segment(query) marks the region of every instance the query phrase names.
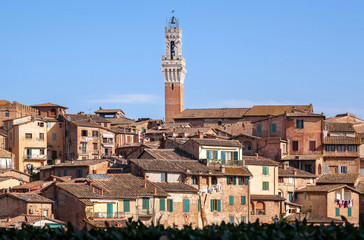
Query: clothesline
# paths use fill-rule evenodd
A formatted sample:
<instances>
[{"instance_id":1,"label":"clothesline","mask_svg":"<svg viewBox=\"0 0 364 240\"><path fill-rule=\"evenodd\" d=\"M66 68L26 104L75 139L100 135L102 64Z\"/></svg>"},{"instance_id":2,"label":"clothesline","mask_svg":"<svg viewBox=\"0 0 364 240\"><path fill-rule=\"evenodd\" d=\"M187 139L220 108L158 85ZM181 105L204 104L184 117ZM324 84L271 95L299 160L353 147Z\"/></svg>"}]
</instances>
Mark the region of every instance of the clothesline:
<instances>
[{"instance_id":1,"label":"clothesline","mask_svg":"<svg viewBox=\"0 0 364 240\"><path fill-rule=\"evenodd\" d=\"M340 208L344 206L344 208L348 208L353 207L354 203L354 200L336 200L338 205L339 205L339 209Z\"/></svg>"},{"instance_id":2,"label":"clothesline","mask_svg":"<svg viewBox=\"0 0 364 240\"><path fill-rule=\"evenodd\" d=\"M198 191L198 195L204 195L202 194L212 193L214 191L218 192L221 191L221 184L217 184L216 186L209 188L205 189L201 189Z\"/></svg>"}]
</instances>

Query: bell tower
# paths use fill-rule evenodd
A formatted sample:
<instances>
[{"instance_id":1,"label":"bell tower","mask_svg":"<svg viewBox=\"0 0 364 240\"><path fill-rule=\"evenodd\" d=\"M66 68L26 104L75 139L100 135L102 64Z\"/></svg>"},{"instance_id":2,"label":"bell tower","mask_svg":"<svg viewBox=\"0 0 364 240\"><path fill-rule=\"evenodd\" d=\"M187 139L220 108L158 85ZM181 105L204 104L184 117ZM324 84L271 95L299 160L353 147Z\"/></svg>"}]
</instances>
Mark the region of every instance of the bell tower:
<instances>
[{"instance_id":1,"label":"bell tower","mask_svg":"<svg viewBox=\"0 0 364 240\"><path fill-rule=\"evenodd\" d=\"M165 122L173 122L173 118L178 114L183 111L183 85L186 72L185 59L182 55L182 30L179 26L178 20L173 15L166 24L165 31L166 55L162 57L162 64L161 71L162 69L165 85Z\"/></svg>"}]
</instances>

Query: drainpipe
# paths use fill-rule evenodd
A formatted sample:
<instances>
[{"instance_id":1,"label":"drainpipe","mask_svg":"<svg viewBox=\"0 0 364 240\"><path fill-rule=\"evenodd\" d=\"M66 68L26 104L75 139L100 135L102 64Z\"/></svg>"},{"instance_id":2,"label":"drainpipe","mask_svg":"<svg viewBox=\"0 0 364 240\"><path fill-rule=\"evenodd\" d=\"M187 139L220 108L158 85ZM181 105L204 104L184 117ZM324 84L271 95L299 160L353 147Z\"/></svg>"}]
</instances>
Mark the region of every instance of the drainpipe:
<instances>
[{"instance_id":1,"label":"drainpipe","mask_svg":"<svg viewBox=\"0 0 364 240\"><path fill-rule=\"evenodd\" d=\"M248 217L247 221L249 224L250 220L250 177L247 178L249 178L248 185Z\"/></svg>"}]
</instances>

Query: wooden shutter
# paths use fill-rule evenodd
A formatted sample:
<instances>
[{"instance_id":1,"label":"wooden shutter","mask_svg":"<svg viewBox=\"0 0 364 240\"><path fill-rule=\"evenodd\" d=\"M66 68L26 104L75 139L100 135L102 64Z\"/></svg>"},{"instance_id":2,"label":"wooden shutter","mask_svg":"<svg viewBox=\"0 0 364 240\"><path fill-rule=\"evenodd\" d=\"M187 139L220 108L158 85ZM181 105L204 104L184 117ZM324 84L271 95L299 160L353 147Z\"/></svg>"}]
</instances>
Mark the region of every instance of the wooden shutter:
<instances>
[{"instance_id":1,"label":"wooden shutter","mask_svg":"<svg viewBox=\"0 0 364 240\"><path fill-rule=\"evenodd\" d=\"M189 212L189 199L183 199L183 212Z\"/></svg>"},{"instance_id":2,"label":"wooden shutter","mask_svg":"<svg viewBox=\"0 0 364 240\"><path fill-rule=\"evenodd\" d=\"M258 124L257 127L257 133L261 133L262 129L262 128L261 124Z\"/></svg>"},{"instance_id":3,"label":"wooden shutter","mask_svg":"<svg viewBox=\"0 0 364 240\"><path fill-rule=\"evenodd\" d=\"M269 166L263 166L263 175L268 175L269 173Z\"/></svg>"},{"instance_id":4,"label":"wooden shutter","mask_svg":"<svg viewBox=\"0 0 364 240\"><path fill-rule=\"evenodd\" d=\"M124 212L130 212L130 200L125 200L123 201L124 203Z\"/></svg>"},{"instance_id":5,"label":"wooden shutter","mask_svg":"<svg viewBox=\"0 0 364 240\"><path fill-rule=\"evenodd\" d=\"M227 185L230 185L231 184L230 179L229 175L228 177L227 175Z\"/></svg>"},{"instance_id":6,"label":"wooden shutter","mask_svg":"<svg viewBox=\"0 0 364 240\"><path fill-rule=\"evenodd\" d=\"M241 185L242 185L242 177L238 177L238 184Z\"/></svg>"},{"instance_id":7,"label":"wooden shutter","mask_svg":"<svg viewBox=\"0 0 364 240\"><path fill-rule=\"evenodd\" d=\"M221 212L221 200L219 199L217 200L218 208L218 212Z\"/></svg>"},{"instance_id":8,"label":"wooden shutter","mask_svg":"<svg viewBox=\"0 0 364 240\"><path fill-rule=\"evenodd\" d=\"M340 208L336 208L335 216L338 217L340 216Z\"/></svg>"},{"instance_id":9,"label":"wooden shutter","mask_svg":"<svg viewBox=\"0 0 364 240\"><path fill-rule=\"evenodd\" d=\"M245 177L244 181L245 185L249 185L249 177Z\"/></svg>"},{"instance_id":10,"label":"wooden shutter","mask_svg":"<svg viewBox=\"0 0 364 240\"><path fill-rule=\"evenodd\" d=\"M160 211L165 211L165 199L160 199Z\"/></svg>"},{"instance_id":11,"label":"wooden shutter","mask_svg":"<svg viewBox=\"0 0 364 240\"><path fill-rule=\"evenodd\" d=\"M309 141L309 150L311 151L315 151L316 145L316 141Z\"/></svg>"},{"instance_id":12,"label":"wooden shutter","mask_svg":"<svg viewBox=\"0 0 364 240\"><path fill-rule=\"evenodd\" d=\"M234 196L229 196L229 205L234 205Z\"/></svg>"},{"instance_id":13,"label":"wooden shutter","mask_svg":"<svg viewBox=\"0 0 364 240\"><path fill-rule=\"evenodd\" d=\"M214 199L211 199L211 212L215 211L214 210Z\"/></svg>"},{"instance_id":14,"label":"wooden shutter","mask_svg":"<svg viewBox=\"0 0 364 240\"><path fill-rule=\"evenodd\" d=\"M202 210L201 209L201 202L199 198L198 200L198 211Z\"/></svg>"},{"instance_id":15,"label":"wooden shutter","mask_svg":"<svg viewBox=\"0 0 364 240\"><path fill-rule=\"evenodd\" d=\"M272 124L272 132L276 132L276 124Z\"/></svg>"},{"instance_id":16,"label":"wooden shutter","mask_svg":"<svg viewBox=\"0 0 364 240\"><path fill-rule=\"evenodd\" d=\"M352 215L352 211L351 210L353 209L349 208L348 209L348 217L351 217Z\"/></svg>"},{"instance_id":17,"label":"wooden shutter","mask_svg":"<svg viewBox=\"0 0 364 240\"><path fill-rule=\"evenodd\" d=\"M173 199L169 199L169 212L173 212Z\"/></svg>"},{"instance_id":18,"label":"wooden shutter","mask_svg":"<svg viewBox=\"0 0 364 240\"><path fill-rule=\"evenodd\" d=\"M236 185L236 177L234 175L233 180L233 184Z\"/></svg>"},{"instance_id":19,"label":"wooden shutter","mask_svg":"<svg viewBox=\"0 0 364 240\"><path fill-rule=\"evenodd\" d=\"M234 155L233 159L236 160L238 160L238 151L234 151Z\"/></svg>"},{"instance_id":20,"label":"wooden shutter","mask_svg":"<svg viewBox=\"0 0 364 240\"><path fill-rule=\"evenodd\" d=\"M246 196L241 196L241 205L246 205Z\"/></svg>"},{"instance_id":21,"label":"wooden shutter","mask_svg":"<svg viewBox=\"0 0 364 240\"><path fill-rule=\"evenodd\" d=\"M211 154L210 150L206 150L207 159L210 160L211 158Z\"/></svg>"},{"instance_id":22,"label":"wooden shutter","mask_svg":"<svg viewBox=\"0 0 364 240\"><path fill-rule=\"evenodd\" d=\"M215 151L215 160L218 160L218 151Z\"/></svg>"},{"instance_id":23,"label":"wooden shutter","mask_svg":"<svg viewBox=\"0 0 364 240\"><path fill-rule=\"evenodd\" d=\"M221 155L222 163L225 163L226 157L226 152L225 151L221 151Z\"/></svg>"}]
</instances>

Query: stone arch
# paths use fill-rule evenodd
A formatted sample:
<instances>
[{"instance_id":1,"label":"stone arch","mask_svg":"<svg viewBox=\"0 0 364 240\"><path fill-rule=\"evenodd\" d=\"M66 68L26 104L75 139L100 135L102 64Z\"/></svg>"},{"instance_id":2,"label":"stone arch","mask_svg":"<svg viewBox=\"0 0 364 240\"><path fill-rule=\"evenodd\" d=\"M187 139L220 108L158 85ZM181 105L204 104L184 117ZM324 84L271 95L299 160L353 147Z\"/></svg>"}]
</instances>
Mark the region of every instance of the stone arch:
<instances>
[{"instance_id":1,"label":"stone arch","mask_svg":"<svg viewBox=\"0 0 364 240\"><path fill-rule=\"evenodd\" d=\"M255 209L256 207L256 214L259 215L265 215L265 203L261 201L258 201L256 204Z\"/></svg>"}]
</instances>

